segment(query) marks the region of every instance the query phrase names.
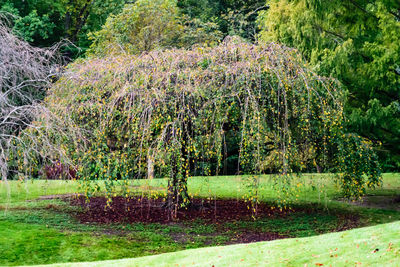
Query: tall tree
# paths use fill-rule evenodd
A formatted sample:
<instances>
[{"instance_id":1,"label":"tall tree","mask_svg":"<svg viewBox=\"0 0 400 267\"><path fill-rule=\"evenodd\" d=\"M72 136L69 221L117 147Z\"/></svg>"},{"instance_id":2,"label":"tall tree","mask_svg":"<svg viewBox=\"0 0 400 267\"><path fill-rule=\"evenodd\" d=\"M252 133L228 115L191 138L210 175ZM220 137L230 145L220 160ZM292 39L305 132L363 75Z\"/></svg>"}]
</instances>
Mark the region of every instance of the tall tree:
<instances>
[{"instance_id":1,"label":"tall tree","mask_svg":"<svg viewBox=\"0 0 400 267\"><path fill-rule=\"evenodd\" d=\"M102 29L90 35L90 38L93 42L88 51L88 55L107 56L114 53L137 54L159 48L186 47L196 44L203 43L217 43L221 38L221 33L217 30L217 26L212 23L204 23L197 19L190 19L186 16L182 16L175 0L139 0L132 4L127 4L120 14L110 16L107 20Z\"/></svg>"},{"instance_id":2,"label":"tall tree","mask_svg":"<svg viewBox=\"0 0 400 267\"><path fill-rule=\"evenodd\" d=\"M117 54L106 57L82 59L71 65L60 80L55 84L46 100L48 108L62 118L73 121L85 136L78 141L86 144L77 149L70 140L64 139L64 146L79 169L78 176L88 185L85 191L89 197L93 189L91 180L102 179L110 197L117 184L126 185L123 180L145 177L148 154L154 154L154 164L164 177L169 177L166 205L173 212L184 206L190 205L190 198L187 191L189 177L200 167L207 176L213 173L208 163L215 163L216 174L222 168L225 138L234 127L239 136L239 154L236 163L242 173L253 174L263 174L270 168L284 177L296 171L301 171L314 164L340 171L340 181L346 196L357 197L364 193L366 187L379 184L380 172L368 143L356 136L344 135L342 125L342 109L343 93L335 80L323 78L310 71L297 51L275 44L255 46L235 39L224 42L216 47L195 47L191 49L154 50L140 55Z\"/></svg>"},{"instance_id":3,"label":"tall tree","mask_svg":"<svg viewBox=\"0 0 400 267\"><path fill-rule=\"evenodd\" d=\"M49 1L43 0L31 1L33 0L25 1L20 1L0 0L0 12L9 14L7 19L11 22L13 30L13 33L27 41L34 46L50 46L59 41L64 34L64 27L62 15L64 9L60 2L61 1Z\"/></svg>"},{"instance_id":4,"label":"tall tree","mask_svg":"<svg viewBox=\"0 0 400 267\"><path fill-rule=\"evenodd\" d=\"M321 74L338 78L349 90L348 103L346 110L349 131L354 131L374 141L384 166L386 170L400 170L400 17L400 2L393 0L335 0L331 1L309 0L271 0L267 2L269 10L263 12L259 19L262 30L260 37L262 41L276 41L281 42L289 46L298 48L311 63L316 71Z\"/></svg>"},{"instance_id":5,"label":"tall tree","mask_svg":"<svg viewBox=\"0 0 400 267\"><path fill-rule=\"evenodd\" d=\"M219 27L219 29L225 36L230 35L236 35L249 40L255 40L258 30L256 23L258 12L266 8L265 0L206 0L178 0L178 6L184 14L188 15L191 18L197 18L204 22L215 22Z\"/></svg>"},{"instance_id":6,"label":"tall tree","mask_svg":"<svg viewBox=\"0 0 400 267\"><path fill-rule=\"evenodd\" d=\"M91 44L86 35L90 32L99 30L106 20L109 15L120 12L125 4L125 0L58 0L54 1L46 0L0 0L0 11L7 12L12 15L13 27L14 33L36 46L50 46L64 38L69 40L80 47L85 49Z\"/></svg>"}]
</instances>

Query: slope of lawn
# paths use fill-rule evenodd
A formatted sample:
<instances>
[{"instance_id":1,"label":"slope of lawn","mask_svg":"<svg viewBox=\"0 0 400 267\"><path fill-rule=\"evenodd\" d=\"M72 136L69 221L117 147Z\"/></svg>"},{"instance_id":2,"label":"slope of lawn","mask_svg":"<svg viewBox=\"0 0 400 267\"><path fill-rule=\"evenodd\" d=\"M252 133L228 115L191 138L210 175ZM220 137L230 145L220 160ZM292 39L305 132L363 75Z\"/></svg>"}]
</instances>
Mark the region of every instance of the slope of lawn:
<instances>
[{"instance_id":1,"label":"slope of lawn","mask_svg":"<svg viewBox=\"0 0 400 267\"><path fill-rule=\"evenodd\" d=\"M137 257L207 247L229 244L233 236L243 230L271 232L294 238L315 236L334 231L341 223L336 214L357 214L360 218L359 226L368 226L391 222L400 221L399 203L386 203L384 209L379 206L373 208L354 205L338 200L340 195L331 175L324 175L305 175L293 178L294 190L292 204L297 206L315 209L314 213L300 212L284 217L268 218L252 221L226 223L222 225L205 224L201 221L172 224L157 224L125 223L104 225L79 223L73 214L79 210L62 200L44 196L76 193L80 191L79 183L74 181L31 181L25 182L11 181L7 184L0 182L0 265L23 265L112 260ZM190 195L214 198L243 198L248 192L248 182L253 177L237 176L227 177L194 177L189 180ZM321 257L317 255L318 251L313 251L316 260L323 257L322 245L306 245L317 236L309 239L290 239L275 241L270 244L279 244L279 248L273 250L278 253L274 260L285 259L283 254L295 256L296 260L311 260L307 255L301 256L304 249L320 249ZM393 248L398 248L398 235L394 231L398 231L398 223L384 225L354 233L354 237L361 238L369 231L377 232L370 242L393 242ZM400 174L385 174L383 187L367 192L378 197L392 197L400 194ZM270 176L260 177L259 200L269 202L281 197ZM132 180L130 186L132 190L163 191L167 183L166 179ZM270 246L268 242L241 246L229 246L229 250L241 260L239 252L253 245L256 252L259 247ZM307 242L299 248L297 254L289 248L301 241ZM375 253L369 251L359 250L366 257L375 257ZM351 246L340 241L340 245ZM151 258L141 260L153 260ZM214 266L220 266L221 262Z\"/></svg>"},{"instance_id":2,"label":"slope of lawn","mask_svg":"<svg viewBox=\"0 0 400 267\"><path fill-rule=\"evenodd\" d=\"M389 266L400 266L400 222L386 224L311 237L244 244L219 247L211 247L137 258L112 261L60 264L55 266L156 266L274 266Z\"/></svg>"}]
</instances>

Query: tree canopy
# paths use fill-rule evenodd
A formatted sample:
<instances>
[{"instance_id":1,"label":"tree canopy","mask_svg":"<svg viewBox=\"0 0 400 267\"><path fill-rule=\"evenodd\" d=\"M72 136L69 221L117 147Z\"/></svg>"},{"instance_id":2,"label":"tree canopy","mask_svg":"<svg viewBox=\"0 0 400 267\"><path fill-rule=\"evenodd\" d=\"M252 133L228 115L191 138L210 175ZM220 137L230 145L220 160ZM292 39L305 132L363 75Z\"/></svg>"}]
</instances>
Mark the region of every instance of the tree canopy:
<instances>
[{"instance_id":1,"label":"tree canopy","mask_svg":"<svg viewBox=\"0 0 400 267\"><path fill-rule=\"evenodd\" d=\"M398 170L400 166L400 73L399 65L400 57L400 2L389 0L366 1L362 0L330 1L308 0L272 0L267 2L270 8L262 14L259 20L263 29L260 36L263 41L276 41L299 49L320 75L337 77L349 91L346 113L349 121L347 125L348 129L374 141L384 166L386 170Z\"/></svg>"},{"instance_id":2,"label":"tree canopy","mask_svg":"<svg viewBox=\"0 0 400 267\"><path fill-rule=\"evenodd\" d=\"M246 174L274 173L284 178L295 172L336 172L344 194L349 197L360 197L367 188L380 184L380 167L372 147L383 141L382 148L392 152L385 160L386 168L396 169L398 163L399 127L399 68L397 64L399 48L397 37L399 27L397 3L382 0L370 5L351 0L345 2L335 1L326 4L319 1L267 1L269 9L258 18L262 28L260 45L249 43L244 39L230 37L220 43L225 34L237 34L252 41L257 32L254 28L255 14L267 6L259 1L214 1L138 0L125 5L110 0L105 2L77 0L57 3L57 15L44 12L47 1L29 1L30 7L24 9L22 4L3 0L0 7L14 14L11 18L14 34L32 43L43 44L58 28L54 15L64 22L63 34L75 42L92 42L86 58L81 58L67 67L63 76L47 91L52 77L45 74L53 70L50 60L41 62L43 49L36 50L7 31L6 35L39 58L29 63L38 65L41 76L32 76L39 85L24 88L19 98L32 90L41 93L40 98L27 98L30 108L46 96L45 106L19 121L23 124L10 139L4 141L8 146L1 160L30 175L40 176L48 161L77 170L76 177L90 184L93 179L104 179L109 195L116 184L132 178L141 178L154 167L157 176L169 176L167 207L190 206L190 198L187 194L187 180L191 175ZM91 18L95 21L96 7L107 5L105 16L111 14L104 23L95 23L89 28ZM25 84L30 78L17 70L11 85ZM25 105L18 100L3 97L5 105ZM268 41L279 41L288 45L279 45ZM86 192L89 197L93 189L88 186ZM9 90L5 93L10 97L15 90ZM288 46L297 47L302 54ZM11 56L16 51L7 51Z\"/></svg>"},{"instance_id":3,"label":"tree canopy","mask_svg":"<svg viewBox=\"0 0 400 267\"><path fill-rule=\"evenodd\" d=\"M0 0L0 12L6 12L12 15L13 29L13 33L27 41L32 45L42 47L48 47L63 39L67 39L74 43L78 48L85 49L90 45L87 35L90 32L99 30L106 20L109 15L120 12L125 4L125 1L115 0L67 0L58 0L54 1L44 0L17 0L13 1L7 0ZM77 49L72 47L67 48L70 51Z\"/></svg>"},{"instance_id":4,"label":"tree canopy","mask_svg":"<svg viewBox=\"0 0 400 267\"><path fill-rule=\"evenodd\" d=\"M256 22L258 12L267 8L265 0L178 0L178 6L181 10L181 12L187 15L191 18L196 18L204 22L212 22L217 24L219 29L223 33L224 37L228 35L232 36L236 35L248 40L256 40L258 29Z\"/></svg>"},{"instance_id":5,"label":"tree canopy","mask_svg":"<svg viewBox=\"0 0 400 267\"><path fill-rule=\"evenodd\" d=\"M176 1L172 0L158 0L154 1L146 0L139 0L134 3L126 5L122 12L117 15L109 17L102 29L90 35L90 38L93 42L88 52L89 55L102 56L108 55L115 53L135 54L163 47L165 48L178 47L187 47L194 44L209 43L209 44L216 43L221 40L222 34L217 29L217 25L210 23L204 23L195 19L192 20L187 17L180 14Z\"/></svg>"},{"instance_id":6,"label":"tree canopy","mask_svg":"<svg viewBox=\"0 0 400 267\"><path fill-rule=\"evenodd\" d=\"M115 184L133 177L144 177L146 170L146 160L149 155L154 155L154 163L159 174L170 176L168 198L172 206L189 204L191 199L187 196L187 178L199 169L206 175L219 172L223 166L225 141L229 135L236 135L239 148L236 167L240 173L259 174L270 171L284 175L316 167L340 171L339 181L346 195L356 197L363 194L365 188L379 184L380 174L376 160L368 142L356 136L346 135L343 131L342 107L344 96L337 82L317 75L310 70L296 51L276 44L262 45L253 45L234 39L215 47L198 47L191 49L154 50L140 56L123 55L77 61L68 68L65 74L51 90L46 102L49 109L60 117L78 127L83 136L80 140L64 140L64 150L74 162L80 178L89 182L94 179L104 179L110 195Z\"/></svg>"},{"instance_id":7,"label":"tree canopy","mask_svg":"<svg viewBox=\"0 0 400 267\"><path fill-rule=\"evenodd\" d=\"M206 35L208 39L212 36L208 33L212 32L218 40L228 35L237 35L250 40L254 40L257 32L256 19L259 11L265 8L265 0L244 1L240 0L229 1L223 0L214 1L206 0L185 0L165 1L161 9L156 10L153 8L164 1L157 1L99 0L57 0L53 1L43 0L0 0L0 12L7 12L12 14L14 23L13 27L14 33L36 46L50 46L62 39L68 39L79 48L85 51L93 42L93 34L101 29L109 16L120 14L125 6L128 10L134 6L142 6L142 15L150 15L141 18L141 23L154 18L153 29L158 16L150 16L156 12L163 12L162 8L167 8L173 13L169 16L177 15L175 23L185 26L186 32L185 43L196 42ZM151 10L145 11L143 8L145 4ZM125 22L132 22L132 17ZM175 5L172 9L171 4ZM88 35L92 36L91 40Z\"/></svg>"}]
</instances>

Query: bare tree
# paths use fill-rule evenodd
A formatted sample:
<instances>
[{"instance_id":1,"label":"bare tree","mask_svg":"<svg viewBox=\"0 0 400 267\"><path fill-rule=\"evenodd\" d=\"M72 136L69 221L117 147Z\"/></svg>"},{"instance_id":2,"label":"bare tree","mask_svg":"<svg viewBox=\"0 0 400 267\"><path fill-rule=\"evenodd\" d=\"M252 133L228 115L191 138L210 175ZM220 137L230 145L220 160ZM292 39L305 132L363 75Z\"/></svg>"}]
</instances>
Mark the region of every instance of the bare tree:
<instances>
[{"instance_id":1,"label":"bare tree","mask_svg":"<svg viewBox=\"0 0 400 267\"><path fill-rule=\"evenodd\" d=\"M51 83L56 79L61 70L62 59L59 52L59 44L47 49L33 47L26 42L16 37L9 28L7 18L4 14L0 14L0 176L3 181L7 183L7 178L11 174L10 165L11 160L10 155L14 158L23 159L24 164L29 165L30 161L29 157L34 152L45 157L50 153L54 153L54 146L49 147L51 142L47 142L45 134L39 139L28 131L24 130L31 127L46 127L41 124L36 123L37 117L41 120L57 120L57 118L50 114L42 104L41 104ZM45 129L45 132L51 129Z\"/></svg>"}]
</instances>

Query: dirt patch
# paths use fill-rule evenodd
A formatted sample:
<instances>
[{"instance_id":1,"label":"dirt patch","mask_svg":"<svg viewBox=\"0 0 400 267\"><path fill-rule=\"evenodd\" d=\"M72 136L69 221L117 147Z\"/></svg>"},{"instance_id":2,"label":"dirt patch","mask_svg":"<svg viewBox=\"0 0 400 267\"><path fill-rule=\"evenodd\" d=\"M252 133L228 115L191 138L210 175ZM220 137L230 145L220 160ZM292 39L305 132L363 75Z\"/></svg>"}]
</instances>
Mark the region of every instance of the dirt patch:
<instances>
[{"instance_id":1,"label":"dirt patch","mask_svg":"<svg viewBox=\"0 0 400 267\"><path fill-rule=\"evenodd\" d=\"M170 236L175 242L182 243L187 243L192 241L191 237L192 236L186 233L169 233L168 236Z\"/></svg>"},{"instance_id":2,"label":"dirt patch","mask_svg":"<svg viewBox=\"0 0 400 267\"><path fill-rule=\"evenodd\" d=\"M152 223L167 223L173 221L194 221L200 219L205 222L220 223L239 220L251 220L253 214L248 203L243 201L229 200L217 200L193 199L193 206L189 208L178 211L176 218L172 218L169 210L163 207L164 202L162 198L156 199L152 199L137 197L131 197L127 198L119 197L113 197L109 207L107 207L107 199L103 197L92 197L88 203L85 197L80 196L75 198L70 199L70 203L75 206L79 206L83 208L83 212L75 214L82 223L92 222L99 223L113 223L124 222L131 223L135 222ZM274 216L287 214L292 211L281 211L266 204L258 204L257 213L266 216Z\"/></svg>"},{"instance_id":3,"label":"dirt patch","mask_svg":"<svg viewBox=\"0 0 400 267\"><path fill-rule=\"evenodd\" d=\"M129 188L140 191L140 192L157 191L164 191L168 189L165 187L158 187L147 185L135 185L133 186L129 186Z\"/></svg>"},{"instance_id":4,"label":"dirt patch","mask_svg":"<svg viewBox=\"0 0 400 267\"><path fill-rule=\"evenodd\" d=\"M64 199L69 199L73 197L77 197L80 195L78 194L58 194L54 195L47 195L41 196L37 199L40 200L46 200L59 199L66 200Z\"/></svg>"},{"instance_id":5,"label":"dirt patch","mask_svg":"<svg viewBox=\"0 0 400 267\"><path fill-rule=\"evenodd\" d=\"M278 239L288 238L288 236L281 235L277 233L265 232L252 232L247 231L239 233L235 238L234 238L229 242L227 244L248 243L266 241L270 241Z\"/></svg>"},{"instance_id":6,"label":"dirt patch","mask_svg":"<svg viewBox=\"0 0 400 267\"><path fill-rule=\"evenodd\" d=\"M175 242L184 244L188 243L201 242L205 245L249 243L254 242L275 240L290 237L291 233L280 234L246 226L240 226L234 231L227 227L227 222L253 222L253 215L248 202L233 200L219 200L193 199L193 207L183 210L178 211L177 218L172 218L168 209L164 208L164 201L162 198L156 199L152 199L137 197L124 198L119 196L112 198L112 201L108 207L106 197L92 197L88 203L85 197L80 196L68 199L71 205L79 207L78 211L74 211L74 216L82 223L97 223L101 224L118 223L159 223L167 225L182 225L183 231L177 232L173 232L166 234ZM288 216L294 213L313 214L316 216L322 212L314 207L299 207L284 211L277 209L266 203L259 203L257 211L259 220L267 220L284 217L290 220L292 216ZM335 213L337 225L329 231L342 231L354 228L359 225L359 218L357 214L343 213ZM215 231L210 233L199 233L187 231L190 226L200 222L206 224L211 224L215 227ZM322 233L327 233L326 229L321 228ZM113 231L107 234L117 234Z\"/></svg>"},{"instance_id":7,"label":"dirt patch","mask_svg":"<svg viewBox=\"0 0 400 267\"><path fill-rule=\"evenodd\" d=\"M361 200L357 201L351 201L344 199L339 199L339 201L353 205L357 205L358 206L374 208L390 210L395 210L400 211L400 195L389 196L387 195L365 195Z\"/></svg>"},{"instance_id":8,"label":"dirt patch","mask_svg":"<svg viewBox=\"0 0 400 267\"><path fill-rule=\"evenodd\" d=\"M359 226L360 224L360 218L359 216L354 214L349 213L347 214L343 214L339 216L339 225L336 227L335 232L345 231L348 230L353 229Z\"/></svg>"},{"instance_id":9,"label":"dirt patch","mask_svg":"<svg viewBox=\"0 0 400 267\"><path fill-rule=\"evenodd\" d=\"M257 242L266 241L270 241L278 239L288 238L288 236L282 235L277 233L267 232L247 231L249 230L240 232L233 236L226 236L227 240L225 240L221 243L224 245L236 244ZM183 233L169 233L169 235L175 242L182 243L189 243L195 240L193 234ZM214 245L219 243L215 243L215 237L220 236L224 234L223 229L218 229L220 230L212 234L203 235L197 235L203 237L205 245Z\"/></svg>"},{"instance_id":10,"label":"dirt patch","mask_svg":"<svg viewBox=\"0 0 400 267\"><path fill-rule=\"evenodd\" d=\"M13 206L9 207L10 206L1 206L0 204L0 210L9 210L9 211L13 210L17 210L21 211L25 210L29 210L31 208L26 207L16 206L17 207Z\"/></svg>"}]
</instances>

